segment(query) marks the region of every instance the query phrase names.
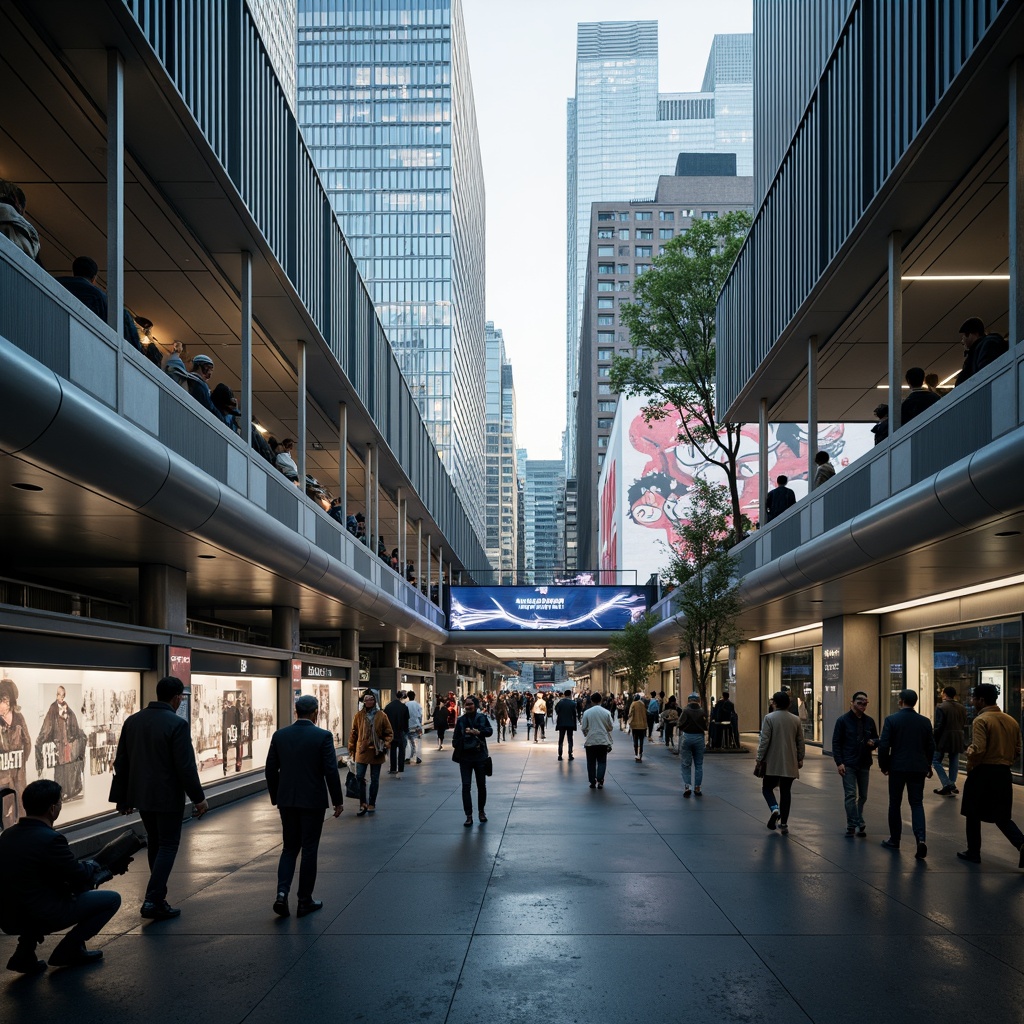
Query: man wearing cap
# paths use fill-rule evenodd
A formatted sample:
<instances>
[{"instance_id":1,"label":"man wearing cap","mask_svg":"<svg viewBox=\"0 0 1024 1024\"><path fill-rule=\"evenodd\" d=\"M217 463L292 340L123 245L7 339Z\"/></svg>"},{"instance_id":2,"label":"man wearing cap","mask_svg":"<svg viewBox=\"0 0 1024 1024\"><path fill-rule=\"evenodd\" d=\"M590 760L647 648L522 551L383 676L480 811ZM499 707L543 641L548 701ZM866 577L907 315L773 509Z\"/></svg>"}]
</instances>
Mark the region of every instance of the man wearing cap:
<instances>
[{"instance_id":1,"label":"man wearing cap","mask_svg":"<svg viewBox=\"0 0 1024 1024\"><path fill-rule=\"evenodd\" d=\"M208 355L198 354L192 361L191 373L187 377L186 383L190 394L205 408L219 418L221 417L213 403L209 384L214 368L214 362Z\"/></svg>"},{"instance_id":2,"label":"man wearing cap","mask_svg":"<svg viewBox=\"0 0 1024 1024\"><path fill-rule=\"evenodd\" d=\"M297 914L300 918L323 908L323 901L312 899L317 871L317 853L329 796L335 819L343 812L342 789L332 733L313 724L319 707L317 699L310 695L301 695L295 702L296 722L274 733L267 756L265 772L271 802L278 807L282 822L283 850L279 861L277 891L273 909L278 916L289 917L288 897L300 851L301 855L298 889Z\"/></svg>"}]
</instances>

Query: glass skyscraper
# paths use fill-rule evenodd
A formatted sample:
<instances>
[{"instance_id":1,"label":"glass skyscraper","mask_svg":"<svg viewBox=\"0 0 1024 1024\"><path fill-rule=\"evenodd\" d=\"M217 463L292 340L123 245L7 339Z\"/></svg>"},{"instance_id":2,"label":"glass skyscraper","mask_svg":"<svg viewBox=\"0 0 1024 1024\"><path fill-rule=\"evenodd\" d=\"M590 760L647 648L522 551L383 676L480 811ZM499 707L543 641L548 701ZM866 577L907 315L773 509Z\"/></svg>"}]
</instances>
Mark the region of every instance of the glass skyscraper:
<instances>
[{"instance_id":1,"label":"glass skyscraper","mask_svg":"<svg viewBox=\"0 0 1024 1024\"><path fill-rule=\"evenodd\" d=\"M567 108L567 419L564 453L567 475L575 475L579 332L587 264L591 203L607 200L651 199L660 175L673 174L679 152L735 152L737 175L751 175L753 158L752 35L715 35L700 93L658 93L658 24L653 21L579 23L577 35L576 91ZM629 228L622 226L624 243L629 235Z\"/></svg>"},{"instance_id":2,"label":"glass skyscraper","mask_svg":"<svg viewBox=\"0 0 1024 1024\"><path fill-rule=\"evenodd\" d=\"M297 0L247 0L247 4L257 30L267 51L270 62L292 110L296 110L296 56Z\"/></svg>"},{"instance_id":3,"label":"glass skyscraper","mask_svg":"<svg viewBox=\"0 0 1024 1024\"><path fill-rule=\"evenodd\" d=\"M486 463L487 500L485 550L494 573L493 582L505 584L515 583L518 560L518 505L516 438L516 403L512 367L506 355L503 333L489 320L486 325L487 350Z\"/></svg>"},{"instance_id":4,"label":"glass skyscraper","mask_svg":"<svg viewBox=\"0 0 1024 1024\"><path fill-rule=\"evenodd\" d=\"M298 0L298 114L303 133L404 374L483 543L485 495L485 213L484 184L461 0Z\"/></svg>"}]
</instances>

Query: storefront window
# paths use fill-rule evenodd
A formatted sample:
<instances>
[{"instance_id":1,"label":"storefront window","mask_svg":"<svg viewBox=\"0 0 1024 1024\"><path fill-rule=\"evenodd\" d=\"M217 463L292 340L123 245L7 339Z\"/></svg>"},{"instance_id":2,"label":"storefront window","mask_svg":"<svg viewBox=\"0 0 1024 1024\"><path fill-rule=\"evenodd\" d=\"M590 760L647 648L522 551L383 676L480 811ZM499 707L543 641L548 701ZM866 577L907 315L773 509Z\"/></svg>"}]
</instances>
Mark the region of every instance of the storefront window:
<instances>
[{"instance_id":1,"label":"storefront window","mask_svg":"<svg viewBox=\"0 0 1024 1024\"><path fill-rule=\"evenodd\" d=\"M906 686L905 655L905 644L903 635L882 637L881 644L881 701L880 714L883 719L898 710L898 700L900 691ZM881 729L881 720L877 724Z\"/></svg>"},{"instance_id":2,"label":"storefront window","mask_svg":"<svg viewBox=\"0 0 1024 1024\"><path fill-rule=\"evenodd\" d=\"M318 701L318 714L315 724L322 728L331 732L334 738L335 746L339 747L347 744L347 734L343 720L342 697L342 680L302 679L301 694L314 696Z\"/></svg>"},{"instance_id":3,"label":"storefront window","mask_svg":"<svg viewBox=\"0 0 1024 1024\"><path fill-rule=\"evenodd\" d=\"M820 677L821 647L772 654L762 658L762 687L763 713L768 712L768 701L774 693L781 690L790 694L791 700L790 710L800 718L806 742L820 743L822 734L822 705L820 687Z\"/></svg>"},{"instance_id":4,"label":"storefront window","mask_svg":"<svg viewBox=\"0 0 1024 1024\"><path fill-rule=\"evenodd\" d=\"M212 782L232 774L263 768L271 737L277 725L277 679L270 677L237 677L193 674L191 678L191 726L201 782Z\"/></svg>"},{"instance_id":5,"label":"storefront window","mask_svg":"<svg viewBox=\"0 0 1024 1024\"><path fill-rule=\"evenodd\" d=\"M0 786L15 789L20 807L21 794L27 784L40 778L55 780L63 787L64 805L60 824L64 825L114 809L108 798L113 764L120 731L125 718L139 710L140 682L139 673L90 670L21 668L4 668L0 682ZM13 799L4 801L3 822L5 828L17 819Z\"/></svg>"}]
</instances>

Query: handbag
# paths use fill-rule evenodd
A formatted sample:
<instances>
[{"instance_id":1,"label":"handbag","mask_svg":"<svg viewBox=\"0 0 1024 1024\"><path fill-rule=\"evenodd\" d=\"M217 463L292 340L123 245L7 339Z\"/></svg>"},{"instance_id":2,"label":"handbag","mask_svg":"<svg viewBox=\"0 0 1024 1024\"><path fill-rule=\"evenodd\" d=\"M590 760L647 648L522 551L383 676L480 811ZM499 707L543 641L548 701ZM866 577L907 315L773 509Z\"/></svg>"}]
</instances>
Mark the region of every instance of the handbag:
<instances>
[{"instance_id":1,"label":"handbag","mask_svg":"<svg viewBox=\"0 0 1024 1024\"><path fill-rule=\"evenodd\" d=\"M766 766L764 760L759 760L754 763L753 775L758 778L764 778L766 774Z\"/></svg>"},{"instance_id":2,"label":"handbag","mask_svg":"<svg viewBox=\"0 0 1024 1024\"><path fill-rule=\"evenodd\" d=\"M346 777L345 786L346 794L350 799L362 801L363 795L363 786L355 773L349 770Z\"/></svg>"},{"instance_id":3,"label":"handbag","mask_svg":"<svg viewBox=\"0 0 1024 1024\"><path fill-rule=\"evenodd\" d=\"M492 759L489 755L484 762L484 772L486 777L491 777L493 772L493 764Z\"/></svg>"}]
</instances>

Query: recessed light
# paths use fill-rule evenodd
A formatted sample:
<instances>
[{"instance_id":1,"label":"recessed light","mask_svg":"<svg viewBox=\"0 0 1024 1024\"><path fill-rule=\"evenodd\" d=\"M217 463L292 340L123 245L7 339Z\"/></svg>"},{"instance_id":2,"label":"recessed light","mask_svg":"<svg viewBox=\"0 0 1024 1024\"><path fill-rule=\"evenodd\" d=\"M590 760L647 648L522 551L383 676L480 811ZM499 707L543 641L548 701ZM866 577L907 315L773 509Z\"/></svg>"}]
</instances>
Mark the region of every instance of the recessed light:
<instances>
[{"instance_id":1,"label":"recessed light","mask_svg":"<svg viewBox=\"0 0 1024 1024\"><path fill-rule=\"evenodd\" d=\"M19 482L12 485L15 488L27 491L39 492L44 489L40 486L29 483Z\"/></svg>"},{"instance_id":2,"label":"recessed light","mask_svg":"<svg viewBox=\"0 0 1024 1024\"><path fill-rule=\"evenodd\" d=\"M211 554L200 554L197 558L211 560L216 558L216 556Z\"/></svg>"},{"instance_id":3,"label":"recessed light","mask_svg":"<svg viewBox=\"0 0 1024 1024\"><path fill-rule=\"evenodd\" d=\"M1005 537L1016 536L1020 535L1021 531L1017 530L1009 530L1007 531L1002 531L995 534L996 537Z\"/></svg>"}]
</instances>

